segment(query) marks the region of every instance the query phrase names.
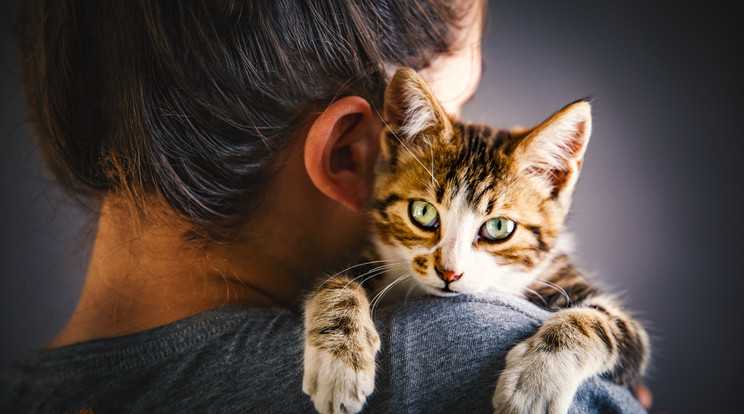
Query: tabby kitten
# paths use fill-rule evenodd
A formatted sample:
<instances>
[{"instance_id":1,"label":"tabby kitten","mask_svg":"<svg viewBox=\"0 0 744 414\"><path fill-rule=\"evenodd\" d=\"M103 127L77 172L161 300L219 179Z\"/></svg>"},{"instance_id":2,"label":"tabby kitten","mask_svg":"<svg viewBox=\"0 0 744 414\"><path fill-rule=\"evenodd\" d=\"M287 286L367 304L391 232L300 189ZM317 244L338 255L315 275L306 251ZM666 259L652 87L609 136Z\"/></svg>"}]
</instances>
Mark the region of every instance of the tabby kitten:
<instances>
[{"instance_id":1,"label":"tabby kitten","mask_svg":"<svg viewBox=\"0 0 744 414\"><path fill-rule=\"evenodd\" d=\"M374 281L383 286L400 286L402 280L410 281L421 292L443 296L493 291L522 296L540 306L559 310L533 335L509 352L492 400L496 412L566 413L581 380L600 374L620 384L628 384L643 373L649 354L647 333L617 303L586 283L572 265L561 234L591 130L590 103L581 100L565 107L533 129L505 131L482 125L463 124L449 117L414 70L402 68L395 73L386 90L384 116L388 127L381 137L381 151L372 206L374 221L373 250L377 259L406 264L403 269L383 266ZM356 278L347 273L325 281L308 299L305 310L305 345L303 391L311 396L318 411L325 413L358 412L374 388L375 356L381 343L370 316L370 302L365 290L373 281L361 283L375 272Z\"/></svg>"}]
</instances>

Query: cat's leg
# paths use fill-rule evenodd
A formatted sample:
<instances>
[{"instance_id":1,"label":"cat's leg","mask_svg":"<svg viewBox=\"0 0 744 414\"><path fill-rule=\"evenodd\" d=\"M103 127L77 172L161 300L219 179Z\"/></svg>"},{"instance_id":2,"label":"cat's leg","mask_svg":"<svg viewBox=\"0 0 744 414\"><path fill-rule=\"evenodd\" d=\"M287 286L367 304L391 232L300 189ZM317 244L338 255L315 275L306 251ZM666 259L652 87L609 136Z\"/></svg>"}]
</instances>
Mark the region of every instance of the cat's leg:
<instances>
[{"instance_id":1,"label":"cat's leg","mask_svg":"<svg viewBox=\"0 0 744 414\"><path fill-rule=\"evenodd\" d=\"M370 316L369 303L367 296L361 285L344 277L337 277L326 282L310 297L305 306L305 338L303 391L311 397L317 410L322 413L354 413L360 411L366 400L374 388L375 366L375 356L380 346L379 336Z\"/></svg>"},{"instance_id":2,"label":"cat's leg","mask_svg":"<svg viewBox=\"0 0 744 414\"><path fill-rule=\"evenodd\" d=\"M601 295L587 299L575 307L560 310L543 324L535 334L512 349L507 356L505 369L500 376L493 399L495 413L566 413L577 389L584 379L600 374L618 383L628 383L642 375L649 357L649 344L648 337L643 327L610 298Z\"/></svg>"}]
</instances>

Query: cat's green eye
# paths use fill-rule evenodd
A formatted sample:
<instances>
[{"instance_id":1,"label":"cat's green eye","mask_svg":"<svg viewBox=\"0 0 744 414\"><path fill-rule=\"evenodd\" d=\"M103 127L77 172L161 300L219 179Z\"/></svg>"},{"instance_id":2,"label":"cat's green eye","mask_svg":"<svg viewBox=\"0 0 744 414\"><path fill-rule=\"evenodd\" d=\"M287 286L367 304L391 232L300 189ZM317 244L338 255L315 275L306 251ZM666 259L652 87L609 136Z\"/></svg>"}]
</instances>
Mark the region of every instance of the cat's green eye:
<instances>
[{"instance_id":1,"label":"cat's green eye","mask_svg":"<svg viewBox=\"0 0 744 414\"><path fill-rule=\"evenodd\" d=\"M514 231L516 226L515 222L504 217L497 217L499 218L488 219L482 226L479 235L481 238L491 241L502 241L507 239Z\"/></svg>"},{"instance_id":2,"label":"cat's green eye","mask_svg":"<svg viewBox=\"0 0 744 414\"><path fill-rule=\"evenodd\" d=\"M439 217L436 208L430 203L420 200L412 200L409 205L409 213L410 217L415 224L426 230L433 230L439 226Z\"/></svg>"}]
</instances>

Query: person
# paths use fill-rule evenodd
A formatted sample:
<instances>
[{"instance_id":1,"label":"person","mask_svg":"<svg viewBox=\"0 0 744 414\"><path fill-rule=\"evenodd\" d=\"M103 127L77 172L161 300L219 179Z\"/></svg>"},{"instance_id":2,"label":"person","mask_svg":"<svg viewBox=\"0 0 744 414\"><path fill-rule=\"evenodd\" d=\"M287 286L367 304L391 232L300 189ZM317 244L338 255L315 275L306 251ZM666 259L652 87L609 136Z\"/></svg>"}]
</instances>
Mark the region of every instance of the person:
<instances>
[{"instance_id":1,"label":"person","mask_svg":"<svg viewBox=\"0 0 744 414\"><path fill-rule=\"evenodd\" d=\"M17 27L29 118L48 166L65 189L99 204L97 231L84 286L76 310L62 331L43 349L31 352L2 374L0 405L7 412L315 412L310 398L302 393L302 299L317 280L344 267L363 246L368 223L365 211L383 124L379 111L387 78L398 65L417 68L449 113L456 114L473 93L481 75L480 45L486 3L478 0L335 0L263 2L249 1L116 1L30 0L20 10ZM520 300L496 297L417 298L378 310L374 316L382 337L376 388L364 409L369 412L489 412L490 400L507 350L536 330L548 314ZM628 390L594 378L581 387L571 408L577 412L642 412Z\"/></svg>"}]
</instances>

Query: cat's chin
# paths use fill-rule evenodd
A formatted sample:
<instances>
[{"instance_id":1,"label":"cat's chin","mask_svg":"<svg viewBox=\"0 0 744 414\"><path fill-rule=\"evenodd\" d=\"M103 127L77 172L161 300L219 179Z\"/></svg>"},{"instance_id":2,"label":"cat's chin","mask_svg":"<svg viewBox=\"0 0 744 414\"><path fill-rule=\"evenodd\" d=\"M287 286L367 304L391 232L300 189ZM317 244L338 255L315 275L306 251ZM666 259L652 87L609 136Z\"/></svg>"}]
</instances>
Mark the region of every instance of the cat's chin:
<instances>
[{"instance_id":1,"label":"cat's chin","mask_svg":"<svg viewBox=\"0 0 744 414\"><path fill-rule=\"evenodd\" d=\"M453 290L447 287L436 287L425 285L424 290L428 293L433 295L446 297L459 295L462 293L455 290Z\"/></svg>"}]
</instances>

